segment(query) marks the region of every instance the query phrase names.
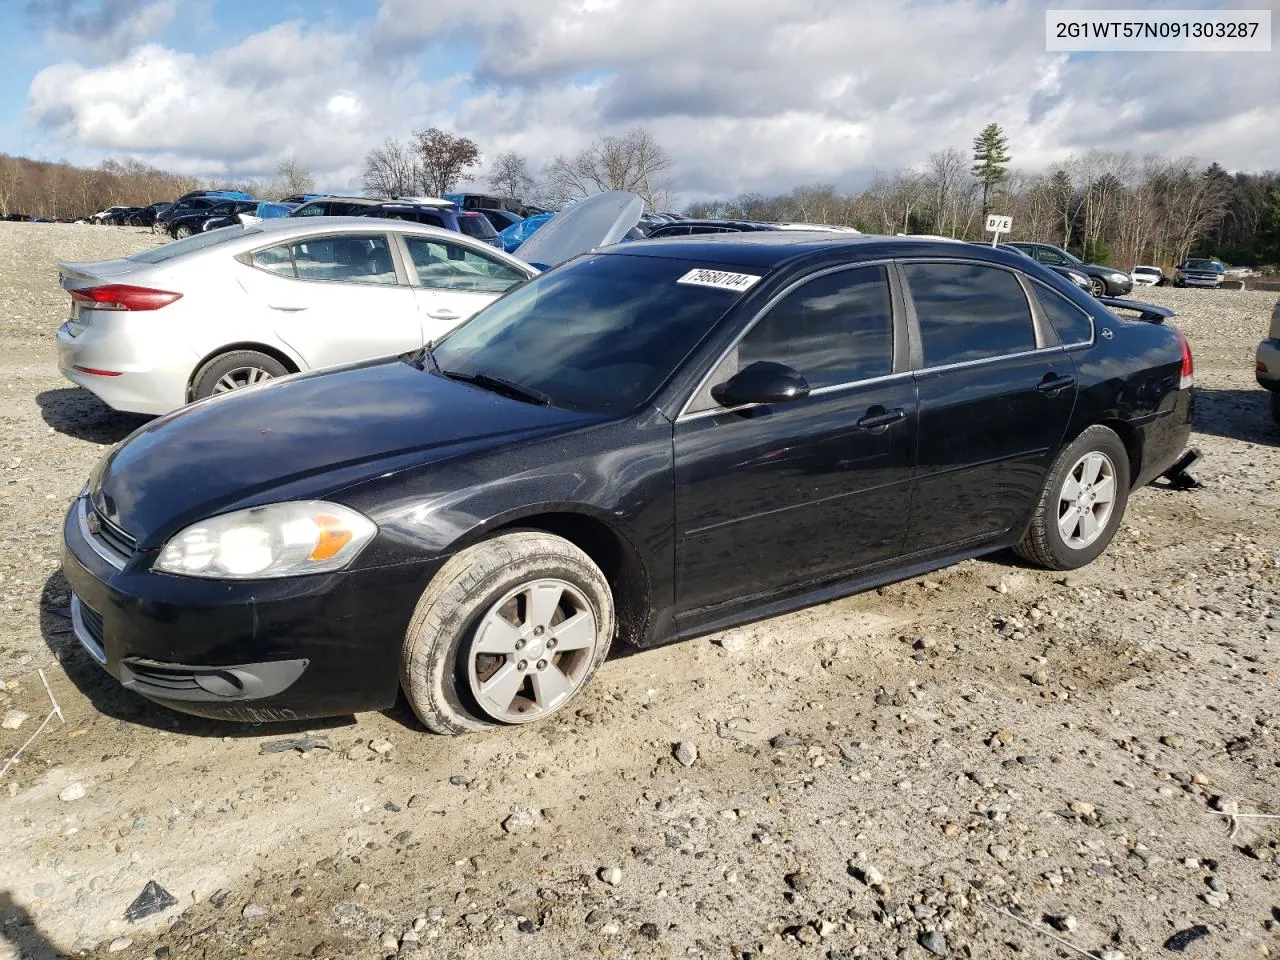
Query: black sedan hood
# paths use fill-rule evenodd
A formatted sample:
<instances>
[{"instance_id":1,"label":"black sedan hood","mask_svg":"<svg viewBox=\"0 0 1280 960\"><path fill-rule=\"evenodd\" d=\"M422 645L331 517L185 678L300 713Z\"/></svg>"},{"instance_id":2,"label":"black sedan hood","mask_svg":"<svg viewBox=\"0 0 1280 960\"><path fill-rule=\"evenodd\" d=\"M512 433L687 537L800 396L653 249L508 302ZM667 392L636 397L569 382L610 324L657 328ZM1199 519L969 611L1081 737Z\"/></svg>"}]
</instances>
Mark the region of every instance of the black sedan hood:
<instances>
[{"instance_id":1,"label":"black sedan hood","mask_svg":"<svg viewBox=\"0 0 1280 960\"><path fill-rule=\"evenodd\" d=\"M307 374L199 402L146 425L123 442L100 463L89 483L95 510L136 539L140 548L157 547L185 525L228 510L281 500L320 498L342 487L392 471L589 423L596 416L526 403L434 375L399 360L390 359L318 374Z\"/></svg>"}]
</instances>

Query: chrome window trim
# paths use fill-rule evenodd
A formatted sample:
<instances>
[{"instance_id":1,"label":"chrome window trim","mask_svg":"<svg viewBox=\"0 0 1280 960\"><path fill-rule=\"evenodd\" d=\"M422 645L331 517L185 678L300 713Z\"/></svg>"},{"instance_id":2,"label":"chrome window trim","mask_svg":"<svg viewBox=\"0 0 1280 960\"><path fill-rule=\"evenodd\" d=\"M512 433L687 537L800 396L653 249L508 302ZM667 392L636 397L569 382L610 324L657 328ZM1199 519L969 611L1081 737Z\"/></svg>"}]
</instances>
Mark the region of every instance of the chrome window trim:
<instances>
[{"instance_id":1,"label":"chrome window trim","mask_svg":"<svg viewBox=\"0 0 1280 960\"><path fill-rule=\"evenodd\" d=\"M926 375L960 369L970 368L999 362L1012 359L1017 359L1055 352L1061 352L1064 348L1060 345L1055 344L1029 350L976 359L926 367L913 371L918 375Z\"/></svg>"},{"instance_id":2,"label":"chrome window trim","mask_svg":"<svg viewBox=\"0 0 1280 960\"><path fill-rule=\"evenodd\" d=\"M118 570L123 570L126 563L125 559L99 542L89 529L87 521L86 497L82 497L77 501L76 514L77 522L81 535L94 553Z\"/></svg>"},{"instance_id":3,"label":"chrome window trim","mask_svg":"<svg viewBox=\"0 0 1280 960\"><path fill-rule=\"evenodd\" d=\"M821 387L813 390L804 398L827 395L857 387L858 388L909 379L913 376L913 371L908 370L874 377ZM681 423L689 422L713 416L718 416L729 413L737 413L766 405L757 403L753 403L732 407L720 407L682 415L676 422Z\"/></svg>"},{"instance_id":4,"label":"chrome window trim","mask_svg":"<svg viewBox=\"0 0 1280 960\"><path fill-rule=\"evenodd\" d=\"M677 424L711 415L748 409L759 405L754 404L731 408L711 409L690 414L687 409L701 393L714 373L741 341L774 306L793 291L808 282L838 272L866 267L885 267L885 283L889 287L891 311L895 305L891 273L892 257L875 260L834 265L800 277L779 291L762 306L737 335L716 358L688 395L674 421ZM838 390L856 383L869 382L865 380L818 388L810 392L809 396L820 395L825 391ZM897 359L897 320L891 316L894 339L893 359ZM894 377L910 371L898 371L883 377Z\"/></svg>"}]
</instances>

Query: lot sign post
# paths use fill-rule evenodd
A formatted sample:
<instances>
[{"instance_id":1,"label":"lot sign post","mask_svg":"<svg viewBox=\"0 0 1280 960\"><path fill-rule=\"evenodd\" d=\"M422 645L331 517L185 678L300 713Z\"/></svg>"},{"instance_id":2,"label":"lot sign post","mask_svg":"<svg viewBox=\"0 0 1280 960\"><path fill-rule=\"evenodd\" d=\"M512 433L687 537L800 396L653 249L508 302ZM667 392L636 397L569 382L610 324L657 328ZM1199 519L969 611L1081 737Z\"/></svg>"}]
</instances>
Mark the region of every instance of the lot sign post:
<instances>
[{"instance_id":1,"label":"lot sign post","mask_svg":"<svg viewBox=\"0 0 1280 960\"><path fill-rule=\"evenodd\" d=\"M986 232L993 233L992 246L997 246L1000 234L1006 234L1011 231L1012 223L1012 218L1009 216L997 215L987 215L985 228Z\"/></svg>"}]
</instances>

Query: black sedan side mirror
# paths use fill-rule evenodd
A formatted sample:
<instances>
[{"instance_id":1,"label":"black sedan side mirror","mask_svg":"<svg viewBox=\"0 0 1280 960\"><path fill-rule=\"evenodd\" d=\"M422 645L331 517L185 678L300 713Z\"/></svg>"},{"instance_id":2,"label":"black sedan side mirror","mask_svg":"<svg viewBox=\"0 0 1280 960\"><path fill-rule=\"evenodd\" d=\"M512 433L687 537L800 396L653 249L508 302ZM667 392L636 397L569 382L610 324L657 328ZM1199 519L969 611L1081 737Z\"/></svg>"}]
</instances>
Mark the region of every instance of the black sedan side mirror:
<instances>
[{"instance_id":1,"label":"black sedan side mirror","mask_svg":"<svg viewBox=\"0 0 1280 960\"><path fill-rule=\"evenodd\" d=\"M787 365L768 361L757 361L744 368L728 380L713 387L711 393L714 400L722 406L731 408L753 403L766 404L779 403L801 399L809 395L811 388L803 376Z\"/></svg>"}]
</instances>

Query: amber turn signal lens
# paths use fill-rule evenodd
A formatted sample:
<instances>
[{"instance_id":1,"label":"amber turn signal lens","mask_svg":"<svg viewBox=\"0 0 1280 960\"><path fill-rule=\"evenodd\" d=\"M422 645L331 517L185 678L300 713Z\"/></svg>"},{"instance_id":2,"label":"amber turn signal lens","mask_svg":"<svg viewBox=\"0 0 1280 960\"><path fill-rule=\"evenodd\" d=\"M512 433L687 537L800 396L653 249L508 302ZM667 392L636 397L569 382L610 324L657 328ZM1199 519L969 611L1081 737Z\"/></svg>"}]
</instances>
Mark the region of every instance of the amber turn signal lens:
<instances>
[{"instance_id":1,"label":"amber turn signal lens","mask_svg":"<svg viewBox=\"0 0 1280 960\"><path fill-rule=\"evenodd\" d=\"M314 521L319 528L316 544L308 558L313 561L325 560L334 556L352 540L352 532L336 517L326 515L314 516Z\"/></svg>"}]
</instances>

